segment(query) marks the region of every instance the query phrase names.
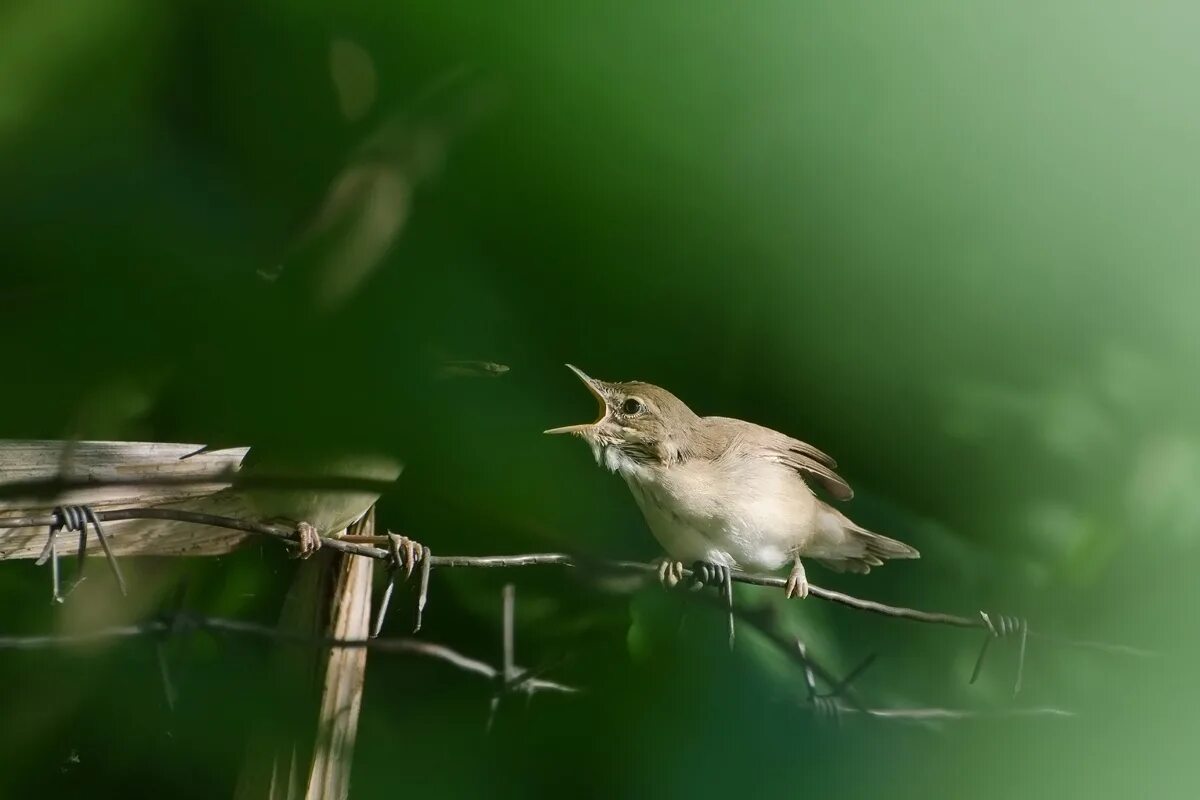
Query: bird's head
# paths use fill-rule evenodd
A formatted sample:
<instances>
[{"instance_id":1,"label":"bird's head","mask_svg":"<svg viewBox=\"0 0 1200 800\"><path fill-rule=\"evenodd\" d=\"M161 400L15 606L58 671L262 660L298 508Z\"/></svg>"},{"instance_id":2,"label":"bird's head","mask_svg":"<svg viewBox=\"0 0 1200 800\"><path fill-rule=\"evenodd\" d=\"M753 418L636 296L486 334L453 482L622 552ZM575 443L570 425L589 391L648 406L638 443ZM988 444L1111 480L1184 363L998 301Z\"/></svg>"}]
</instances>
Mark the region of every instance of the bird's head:
<instances>
[{"instance_id":1,"label":"bird's head","mask_svg":"<svg viewBox=\"0 0 1200 800\"><path fill-rule=\"evenodd\" d=\"M578 435L589 443L598 462L615 472L640 464L669 464L683 459L688 449L688 441L699 419L682 401L663 388L644 382L606 382L593 378L568 363L569 368L579 377L598 402L600 416L595 422L551 428L544 433Z\"/></svg>"}]
</instances>

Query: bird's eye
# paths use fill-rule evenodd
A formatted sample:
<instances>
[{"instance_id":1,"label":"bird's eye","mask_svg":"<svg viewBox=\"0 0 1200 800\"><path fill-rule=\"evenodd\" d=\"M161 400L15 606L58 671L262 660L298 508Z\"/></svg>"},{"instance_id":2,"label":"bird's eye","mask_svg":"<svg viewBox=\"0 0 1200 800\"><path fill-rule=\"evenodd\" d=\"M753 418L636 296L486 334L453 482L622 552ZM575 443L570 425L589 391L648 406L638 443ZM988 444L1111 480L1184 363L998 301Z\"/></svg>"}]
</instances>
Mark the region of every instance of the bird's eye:
<instances>
[{"instance_id":1,"label":"bird's eye","mask_svg":"<svg viewBox=\"0 0 1200 800\"><path fill-rule=\"evenodd\" d=\"M636 398L627 398L623 403L621 409L624 414L632 416L640 413L644 410L644 406L642 402Z\"/></svg>"}]
</instances>

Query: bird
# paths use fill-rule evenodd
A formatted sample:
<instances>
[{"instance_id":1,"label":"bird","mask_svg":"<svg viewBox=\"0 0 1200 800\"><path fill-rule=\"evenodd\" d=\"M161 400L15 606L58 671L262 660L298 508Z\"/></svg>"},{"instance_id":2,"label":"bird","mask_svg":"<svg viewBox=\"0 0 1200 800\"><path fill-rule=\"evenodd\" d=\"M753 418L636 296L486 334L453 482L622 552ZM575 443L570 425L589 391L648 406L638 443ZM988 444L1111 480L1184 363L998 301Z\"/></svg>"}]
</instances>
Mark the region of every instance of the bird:
<instances>
[{"instance_id":1,"label":"bird","mask_svg":"<svg viewBox=\"0 0 1200 800\"><path fill-rule=\"evenodd\" d=\"M859 526L815 493L818 487L836 500L849 500L854 494L849 484L835 472L836 461L820 449L772 429L735 418L696 415L684 402L663 387L640 381L606 382L591 377L575 366L567 364L599 402L600 417L595 422L551 428L544 433L577 435L588 443L598 464L623 477L655 538L668 554L659 564L659 578L670 587L680 582L684 563L696 564L696 574L713 576L728 587L730 570L774 572L791 565L785 588L787 599L808 597L809 585L803 560L810 559L837 572L866 573L890 559L918 559L916 548Z\"/></svg>"}]
</instances>

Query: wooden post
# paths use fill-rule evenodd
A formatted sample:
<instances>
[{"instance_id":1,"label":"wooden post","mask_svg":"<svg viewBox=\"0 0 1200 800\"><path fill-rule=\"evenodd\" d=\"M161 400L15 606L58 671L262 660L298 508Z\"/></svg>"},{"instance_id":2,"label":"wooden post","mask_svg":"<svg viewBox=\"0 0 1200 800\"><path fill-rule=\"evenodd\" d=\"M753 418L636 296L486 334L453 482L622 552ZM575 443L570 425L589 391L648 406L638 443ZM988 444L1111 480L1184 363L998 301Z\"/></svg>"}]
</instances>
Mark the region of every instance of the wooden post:
<instances>
[{"instance_id":1,"label":"wooden post","mask_svg":"<svg viewBox=\"0 0 1200 800\"><path fill-rule=\"evenodd\" d=\"M366 648L329 649L279 642L273 680L274 697L267 711L271 718L260 720L251 736L235 796L239 800L341 800L347 798L367 660ZM369 637L373 559L324 551L300 566L281 613L280 630L306 635L358 639ZM360 535L374 535L374 507L348 531Z\"/></svg>"}]
</instances>

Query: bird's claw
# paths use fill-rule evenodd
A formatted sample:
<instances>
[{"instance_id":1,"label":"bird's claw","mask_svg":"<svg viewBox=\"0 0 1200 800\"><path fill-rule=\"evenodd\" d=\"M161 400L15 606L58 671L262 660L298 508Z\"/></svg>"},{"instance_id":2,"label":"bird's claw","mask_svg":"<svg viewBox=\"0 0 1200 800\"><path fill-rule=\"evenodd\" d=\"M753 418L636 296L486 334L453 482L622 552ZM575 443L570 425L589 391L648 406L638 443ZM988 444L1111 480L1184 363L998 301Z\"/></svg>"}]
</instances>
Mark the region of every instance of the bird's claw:
<instances>
[{"instance_id":1,"label":"bird's claw","mask_svg":"<svg viewBox=\"0 0 1200 800\"><path fill-rule=\"evenodd\" d=\"M668 558L664 558L659 561L657 573L660 582L663 587L668 589L676 587L683 580L683 572L684 566L682 562Z\"/></svg>"},{"instance_id":2,"label":"bird's claw","mask_svg":"<svg viewBox=\"0 0 1200 800\"><path fill-rule=\"evenodd\" d=\"M804 599L809 595L809 585L807 581L805 571L801 563L797 559L790 573L785 586L785 594L787 599L797 598Z\"/></svg>"},{"instance_id":3,"label":"bird's claw","mask_svg":"<svg viewBox=\"0 0 1200 800\"><path fill-rule=\"evenodd\" d=\"M321 538L316 528L308 522L302 521L295 525L295 536L299 544L299 549L295 557L307 559L320 549L322 545Z\"/></svg>"},{"instance_id":4,"label":"bird's claw","mask_svg":"<svg viewBox=\"0 0 1200 800\"><path fill-rule=\"evenodd\" d=\"M392 556L392 568L404 570L406 580L411 577L416 566L422 560L423 546L411 538L388 531L387 536L389 540L390 551Z\"/></svg>"}]
</instances>

